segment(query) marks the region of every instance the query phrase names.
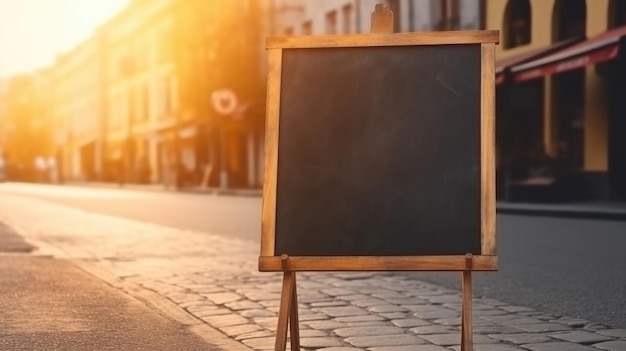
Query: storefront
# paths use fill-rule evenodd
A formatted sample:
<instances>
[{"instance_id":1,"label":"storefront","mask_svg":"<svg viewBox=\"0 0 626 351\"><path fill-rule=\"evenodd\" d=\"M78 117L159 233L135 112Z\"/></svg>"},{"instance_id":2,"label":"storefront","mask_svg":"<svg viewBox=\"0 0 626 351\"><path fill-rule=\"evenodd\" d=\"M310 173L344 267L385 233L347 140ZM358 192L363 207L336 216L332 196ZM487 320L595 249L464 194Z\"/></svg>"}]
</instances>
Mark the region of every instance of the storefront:
<instances>
[{"instance_id":1,"label":"storefront","mask_svg":"<svg viewBox=\"0 0 626 351\"><path fill-rule=\"evenodd\" d=\"M550 77L553 103L550 117L545 125L552 129L545 133L547 137L547 154L550 158L552 169L551 173L555 181L566 179L563 192L572 195L572 199L605 200L626 200L626 97L624 93L626 89L625 51L624 40L626 36L626 27L619 27L596 36L543 57L534 59L511 67L512 81L519 85Z\"/></svg>"},{"instance_id":2,"label":"storefront","mask_svg":"<svg viewBox=\"0 0 626 351\"><path fill-rule=\"evenodd\" d=\"M496 64L497 106L497 129L496 134L497 156L497 172L498 176L497 189L498 198L504 200L518 200L518 193L527 193L529 189L516 190L523 187L526 182L537 182L541 180L546 170L546 162L543 138L544 128L544 108L545 92L543 80L531 80L524 82L515 82L512 71L513 67L548 56L563 49L581 42L585 38L579 37L566 40L552 45L500 60Z\"/></svg>"}]
</instances>

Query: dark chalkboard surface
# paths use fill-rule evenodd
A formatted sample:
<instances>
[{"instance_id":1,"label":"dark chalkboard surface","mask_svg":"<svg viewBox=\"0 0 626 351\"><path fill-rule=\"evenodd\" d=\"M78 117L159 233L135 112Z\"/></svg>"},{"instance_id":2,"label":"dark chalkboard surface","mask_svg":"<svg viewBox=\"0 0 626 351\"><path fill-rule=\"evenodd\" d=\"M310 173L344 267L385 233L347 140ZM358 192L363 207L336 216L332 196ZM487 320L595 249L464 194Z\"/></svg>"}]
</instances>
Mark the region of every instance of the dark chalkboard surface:
<instances>
[{"instance_id":1,"label":"dark chalkboard surface","mask_svg":"<svg viewBox=\"0 0 626 351\"><path fill-rule=\"evenodd\" d=\"M307 256L395 256L481 254L480 158L481 46L477 45L443 45L330 48L300 48L284 50L282 58L274 255Z\"/></svg>"},{"instance_id":2,"label":"dark chalkboard surface","mask_svg":"<svg viewBox=\"0 0 626 351\"><path fill-rule=\"evenodd\" d=\"M495 184L494 139L495 82L494 59L498 33L494 31L399 33L381 31L377 33L334 36L271 37L267 39L268 59L268 81L265 173L259 270L263 271L450 270L497 270L495 227Z\"/></svg>"}]
</instances>

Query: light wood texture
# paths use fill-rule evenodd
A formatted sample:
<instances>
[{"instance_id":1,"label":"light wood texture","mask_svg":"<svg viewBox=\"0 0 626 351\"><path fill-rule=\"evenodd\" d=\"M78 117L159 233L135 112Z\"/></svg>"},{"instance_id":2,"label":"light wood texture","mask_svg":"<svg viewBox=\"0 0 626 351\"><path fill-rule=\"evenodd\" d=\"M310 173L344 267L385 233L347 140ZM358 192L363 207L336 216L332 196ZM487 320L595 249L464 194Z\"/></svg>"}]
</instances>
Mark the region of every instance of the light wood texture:
<instances>
[{"instance_id":1,"label":"light wood texture","mask_svg":"<svg viewBox=\"0 0 626 351\"><path fill-rule=\"evenodd\" d=\"M290 326L290 342L292 351L296 351L300 350L299 322L298 312L297 291L297 287L296 274L297 273L293 272L293 286L291 303L290 312L289 322Z\"/></svg>"},{"instance_id":2,"label":"light wood texture","mask_svg":"<svg viewBox=\"0 0 626 351\"><path fill-rule=\"evenodd\" d=\"M326 256L322 257L316 256L289 256L289 270L294 271L459 271L466 270L466 258L462 255L451 255L449 256ZM494 256L486 256L476 255L472 258L474 271L494 271L498 269L498 258ZM259 270L268 272L273 271L285 271L281 257L271 256L259 256Z\"/></svg>"},{"instance_id":3,"label":"light wood texture","mask_svg":"<svg viewBox=\"0 0 626 351\"><path fill-rule=\"evenodd\" d=\"M495 44L491 43L485 43L481 45L481 108L481 228L482 242L481 253L484 255L496 255L496 250L495 205L496 201L495 190Z\"/></svg>"},{"instance_id":4,"label":"light wood texture","mask_svg":"<svg viewBox=\"0 0 626 351\"><path fill-rule=\"evenodd\" d=\"M268 37L266 40L266 48L270 49L279 48L309 48L342 47L392 46L425 45L467 44L497 43L499 39L498 31L440 31L436 32L386 33L359 34L345 35L307 36L298 36Z\"/></svg>"},{"instance_id":5,"label":"light wood texture","mask_svg":"<svg viewBox=\"0 0 626 351\"><path fill-rule=\"evenodd\" d=\"M267 100L266 114L265 177L263 194L262 215L261 252L262 256L274 255L276 198L277 180L278 150L279 125L278 125L280 102L281 69L282 65L282 50L278 49L268 50L268 77Z\"/></svg>"},{"instance_id":6,"label":"light wood texture","mask_svg":"<svg viewBox=\"0 0 626 351\"><path fill-rule=\"evenodd\" d=\"M393 33L394 19L394 14L389 8L387 4L383 3L380 3L375 5L375 11L371 15L371 26L370 31L373 33Z\"/></svg>"},{"instance_id":7,"label":"light wood texture","mask_svg":"<svg viewBox=\"0 0 626 351\"><path fill-rule=\"evenodd\" d=\"M284 273L281 297L278 319L276 339L275 340L275 351L286 351L287 334L288 326L292 307L293 309L292 302L294 300L295 286L295 272L291 271L285 271ZM291 341L293 344L293 335ZM297 308L296 304L295 308Z\"/></svg>"},{"instance_id":8,"label":"light wood texture","mask_svg":"<svg viewBox=\"0 0 626 351\"><path fill-rule=\"evenodd\" d=\"M473 259L472 255L467 255L466 260L467 268L468 269L462 272L462 313L461 320L462 318L461 333L461 351L472 351L473 347L472 313L472 278L471 273L473 269Z\"/></svg>"}]
</instances>

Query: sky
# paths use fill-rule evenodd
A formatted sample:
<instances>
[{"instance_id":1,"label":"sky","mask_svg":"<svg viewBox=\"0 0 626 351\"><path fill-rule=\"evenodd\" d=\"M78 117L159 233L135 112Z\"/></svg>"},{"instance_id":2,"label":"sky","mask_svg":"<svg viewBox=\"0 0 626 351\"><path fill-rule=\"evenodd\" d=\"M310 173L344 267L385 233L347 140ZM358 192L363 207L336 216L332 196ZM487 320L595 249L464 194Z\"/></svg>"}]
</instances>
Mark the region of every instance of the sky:
<instances>
[{"instance_id":1,"label":"sky","mask_svg":"<svg viewBox=\"0 0 626 351\"><path fill-rule=\"evenodd\" d=\"M0 78L6 78L21 73L33 72L38 69L52 65L57 55L68 51L84 40L90 37L95 28L109 19L122 9L127 4L128 0L0 0Z\"/></svg>"}]
</instances>

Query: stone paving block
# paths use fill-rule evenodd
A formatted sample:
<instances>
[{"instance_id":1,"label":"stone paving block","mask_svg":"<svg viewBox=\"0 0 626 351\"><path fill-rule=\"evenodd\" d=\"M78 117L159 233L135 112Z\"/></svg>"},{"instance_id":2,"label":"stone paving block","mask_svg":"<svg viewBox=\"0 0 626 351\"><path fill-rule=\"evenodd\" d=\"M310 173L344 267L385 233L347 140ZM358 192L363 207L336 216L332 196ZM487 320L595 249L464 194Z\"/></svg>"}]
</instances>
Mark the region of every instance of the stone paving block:
<instances>
[{"instance_id":1,"label":"stone paving block","mask_svg":"<svg viewBox=\"0 0 626 351\"><path fill-rule=\"evenodd\" d=\"M348 327L363 327L382 326L389 326L389 322L387 321L371 321L369 322L356 322L346 323Z\"/></svg>"},{"instance_id":2,"label":"stone paving block","mask_svg":"<svg viewBox=\"0 0 626 351\"><path fill-rule=\"evenodd\" d=\"M437 319L433 321L435 324L439 324L449 326L460 326L461 324L461 318L460 316L458 317L438 319Z\"/></svg>"},{"instance_id":3,"label":"stone paving block","mask_svg":"<svg viewBox=\"0 0 626 351\"><path fill-rule=\"evenodd\" d=\"M402 307L390 304L387 304L383 305L377 305L368 307L367 310L374 313L383 313L398 312L402 312L407 311L407 309Z\"/></svg>"},{"instance_id":4,"label":"stone paving block","mask_svg":"<svg viewBox=\"0 0 626 351\"><path fill-rule=\"evenodd\" d=\"M422 339L418 338L418 337L406 334L401 334L395 335L364 336L358 337L350 337L344 340L346 342L353 346L367 348L385 346L402 346L423 344L427 343Z\"/></svg>"},{"instance_id":5,"label":"stone paving block","mask_svg":"<svg viewBox=\"0 0 626 351\"><path fill-rule=\"evenodd\" d=\"M380 335L400 334L404 333L404 329L396 327L390 326L385 327L377 326L375 327L351 327L334 329L333 333L341 337L365 336Z\"/></svg>"},{"instance_id":6,"label":"stone paving block","mask_svg":"<svg viewBox=\"0 0 626 351\"><path fill-rule=\"evenodd\" d=\"M261 331L263 328L255 324L241 324L243 325L229 326L220 328L221 331L225 334L232 337L237 336L243 334L248 334L254 332Z\"/></svg>"},{"instance_id":7,"label":"stone paving block","mask_svg":"<svg viewBox=\"0 0 626 351\"><path fill-rule=\"evenodd\" d=\"M326 289L321 289L320 291L325 294L332 296L352 295L356 293L352 290L347 289L343 288L328 288Z\"/></svg>"},{"instance_id":8,"label":"stone paving block","mask_svg":"<svg viewBox=\"0 0 626 351\"><path fill-rule=\"evenodd\" d=\"M244 317L248 318L263 317L275 316L275 313L273 313L267 310L263 309L251 309L247 310L241 311L238 313L240 314Z\"/></svg>"},{"instance_id":9,"label":"stone paving block","mask_svg":"<svg viewBox=\"0 0 626 351\"><path fill-rule=\"evenodd\" d=\"M552 322L562 324L571 327L582 327L591 323L590 321L583 319L580 318L562 317L563 318L553 319L549 321Z\"/></svg>"},{"instance_id":10,"label":"stone paving block","mask_svg":"<svg viewBox=\"0 0 626 351\"><path fill-rule=\"evenodd\" d=\"M586 344L591 344L604 341L608 341L612 340L612 338L595 333L584 331L572 331L574 332L555 333L549 335L553 338L571 342L575 343Z\"/></svg>"},{"instance_id":11,"label":"stone paving block","mask_svg":"<svg viewBox=\"0 0 626 351\"><path fill-rule=\"evenodd\" d=\"M547 334L533 333L520 333L518 334L489 334L488 336L494 339L507 341L516 344L528 344L549 342L554 340Z\"/></svg>"},{"instance_id":12,"label":"stone paving block","mask_svg":"<svg viewBox=\"0 0 626 351\"><path fill-rule=\"evenodd\" d=\"M272 292L251 292L243 295L250 300L259 302L260 301L271 301L272 304L275 304L277 300L279 305L281 294L279 291L278 293Z\"/></svg>"},{"instance_id":13,"label":"stone paving block","mask_svg":"<svg viewBox=\"0 0 626 351\"><path fill-rule=\"evenodd\" d=\"M444 334L449 333L460 332L460 330L461 329L447 326L433 325L429 325L431 326L421 326L414 328L410 329L410 331L421 336L421 335L436 334Z\"/></svg>"},{"instance_id":14,"label":"stone paving block","mask_svg":"<svg viewBox=\"0 0 626 351\"><path fill-rule=\"evenodd\" d=\"M433 309L429 311L418 311L413 313L416 317L427 320L435 320L449 318L454 318L458 316L458 312L443 308Z\"/></svg>"},{"instance_id":15,"label":"stone paving block","mask_svg":"<svg viewBox=\"0 0 626 351\"><path fill-rule=\"evenodd\" d=\"M513 327L524 331L533 333L563 331L568 331L572 329L568 327L563 325L553 323L538 323L534 324L524 324L510 325Z\"/></svg>"},{"instance_id":16,"label":"stone paving block","mask_svg":"<svg viewBox=\"0 0 626 351\"><path fill-rule=\"evenodd\" d=\"M520 331L519 329L508 326L493 324L488 324L486 325L474 325L473 328L474 333L481 334L506 334L519 333Z\"/></svg>"},{"instance_id":17,"label":"stone paving block","mask_svg":"<svg viewBox=\"0 0 626 351\"><path fill-rule=\"evenodd\" d=\"M404 294L394 291L385 291L387 292L383 292L373 293L372 295L373 297L385 300L394 298L397 299L407 298L408 297Z\"/></svg>"},{"instance_id":18,"label":"stone paving block","mask_svg":"<svg viewBox=\"0 0 626 351\"><path fill-rule=\"evenodd\" d=\"M332 320L326 320L322 321L314 321L302 322L300 323L306 325L309 327L313 329L322 330L332 330L345 327L348 326L344 323L342 323Z\"/></svg>"},{"instance_id":19,"label":"stone paving block","mask_svg":"<svg viewBox=\"0 0 626 351\"><path fill-rule=\"evenodd\" d=\"M587 346L573 343L565 342L549 342L543 343L525 344L520 347L527 349L534 351L597 351L597 349Z\"/></svg>"},{"instance_id":20,"label":"stone paving block","mask_svg":"<svg viewBox=\"0 0 626 351\"><path fill-rule=\"evenodd\" d=\"M201 317L201 319L205 321L211 325L218 328L222 327L240 325L249 323L248 319L235 314L231 314L229 315L223 315L209 316Z\"/></svg>"},{"instance_id":21,"label":"stone paving block","mask_svg":"<svg viewBox=\"0 0 626 351\"><path fill-rule=\"evenodd\" d=\"M344 306L348 304L348 302L344 301L340 301L330 300L328 301L318 302L314 302L309 305L312 307L329 307Z\"/></svg>"},{"instance_id":22,"label":"stone paving block","mask_svg":"<svg viewBox=\"0 0 626 351\"><path fill-rule=\"evenodd\" d=\"M345 323L366 322L386 321L386 319L379 316L369 314L369 315L350 316L344 317L340 317L334 318L335 321Z\"/></svg>"},{"instance_id":23,"label":"stone paving block","mask_svg":"<svg viewBox=\"0 0 626 351\"><path fill-rule=\"evenodd\" d=\"M613 340L615 341L610 341L598 343L593 345L593 347L594 347L601 350L612 351L622 351L626 350L626 340Z\"/></svg>"},{"instance_id":24,"label":"stone paving block","mask_svg":"<svg viewBox=\"0 0 626 351\"><path fill-rule=\"evenodd\" d=\"M526 307L521 306L507 305L503 305L499 307L508 312L516 313L525 312L536 312L534 309Z\"/></svg>"},{"instance_id":25,"label":"stone paving block","mask_svg":"<svg viewBox=\"0 0 626 351\"><path fill-rule=\"evenodd\" d=\"M422 335L418 335L423 339L433 344L441 346L448 346L459 345L461 342L461 332L456 333L436 334ZM474 344L481 344L498 343L498 341L490 338L484 335L474 334L473 339Z\"/></svg>"},{"instance_id":26,"label":"stone paving block","mask_svg":"<svg viewBox=\"0 0 626 351\"><path fill-rule=\"evenodd\" d=\"M373 347L368 349L370 351L448 351L450 349L435 345L422 344L420 345L394 346Z\"/></svg>"},{"instance_id":27,"label":"stone paving block","mask_svg":"<svg viewBox=\"0 0 626 351\"><path fill-rule=\"evenodd\" d=\"M408 297L404 298L394 298L386 299L386 301L392 304L401 305L421 305L428 304L431 302L414 297Z\"/></svg>"},{"instance_id":28,"label":"stone paving block","mask_svg":"<svg viewBox=\"0 0 626 351\"><path fill-rule=\"evenodd\" d=\"M621 338L626 339L626 329L607 329L603 330L598 330L597 333L603 335L617 338Z\"/></svg>"},{"instance_id":29,"label":"stone paving block","mask_svg":"<svg viewBox=\"0 0 626 351\"><path fill-rule=\"evenodd\" d=\"M372 299L372 296L363 294L357 294L344 295L340 295L336 296L337 299L347 301L364 300L368 299Z\"/></svg>"},{"instance_id":30,"label":"stone paving block","mask_svg":"<svg viewBox=\"0 0 626 351\"><path fill-rule=\"evenodd\" d=\"M346 347L331 347L327 348L323 348L318 350L319 351L365 351L365 350L360 348Z\"/></svg>"},{"instance_id":31,"label":"stone paving block","mask_svg":"<svg viewBox=\"0 0 626 351\"><path fill-rule=\"evenodd\" d=\"M370 298L359 299L350 301L351 304L360 307L368 307L380 305L386 305L390 304L386 301L381 299L368 297Z\"/></svg>"},{"instance_id":32,"label":"stone paving block","mask_svg":"<svg viewBox=\"0 0 626 351\"><path fill-rule=\"evenodd\" d=\"M586 330L595 332L598 331L602 330L611 329L607 326L602 324L596 323L590 323L592 324L585 325L583 329Z\"/></svg>"},{"instance_id":33,"label":"stone paving block","mask_svg":"<svg viewBox=\"0 0 626 351\"><path fill-rule=\"evenodd\" d=\"M185 302L177 304L181 307L184 308L199 306L214 306L216 307L213 303L203 298L198 300Z\"/></svg>"},{"instance_id":34,"label":"stone paving block","mask_svg":"<svg viewBox=\"0 0 626 351\"><path fill-rule=\"evenodd\" d=\"M299 320L302 321L308 321L325 320L330 318L330 317L324 314L320 313L311 313L309 314L303 315L299 315Z\"/></svg>"},{"instance_id":35,"label":"stone paving block","mask_svg":"<svg viewBox=\"0 0 626 351\"><path fill-rule=\"evenodd\" d=\"M226 289L213 285L199 285L196 284L192 285L185 285L184 287L198 294L204 294L213 293L226 292Z\"/></svg>"},{"instance_id":36,"label":"stone paving block","mask_svg":"<svg viewBox=\"0 0 626 351\"><path fill-rule=\"evenodd\" d=\"M300 340L301 347L311 348L316 349L327 347L336 347L344 345L340 340L332 337L302 337L301 335Z\"/></svg>"},{"instance_id":37,"label":"stone paving block","mask_svg":"<svg viewBox=\"0 0 626 351\"><path fill-rule=\"evenodd\" d=\"M409 313L399 312L394 312L390 313L379 313L378 315L382 317L390 320L395 319L403 319L413 317L408 314Z\"/></svg>"},{"instance_id":38,"label":"stone paving block","mask_svg":"<svg viewBox=\"0 0 626 351\"><path fill-rule=\"evenodd\" d=\"M324 307L312 309L313 311L323 313L328 315L332 317L353 316L358 315L365 315L369 313L366 310L355 306L340 306L338 307Z\"/></svg>"},{"instance_id":39,"label":"stone paving block","mask_svg":"<svg viewBox=\"0 0 626 351\"><path fill-rule=\"evenodd\" d=\"M235 340L241 341L247 339L258 338L262 338L271 337L275 334L271 332L266 330L260 330L260 331L242 334L235 337Z\"/></svg>"},{"instance_id":40,"label":"stone paving block","mask_svg":"<svg viewBox=\"0 0 626 351\"><path fill-rule=\"evenodd\" d=\"M407 318L405 319L397 319L391 320L391 323L399 327L406 328L411 328L421 326L426 326L431 325L431 323L420 319L412 318Z\"/></svg>"},{"instance_id":41,"label":"stone paving block","mask_svg":"<svg viewBox=\"0 0 626 351\"><path fill-rule=\"evenodd\" d=\"M495 344L476 344L472 346L474 346L473 351L529 351L517 346L498 343ZM461 351L460 344L455 346L451 347L452 350L457 351Z\"/></svg>"},{"instance_id":42,"label":"stone paving block","mask_svg":"<svg viewBox=\"0 0 626 351\"><path fill-rule=\"evenodd\" d=\"M483 319L507 325L535 324L544 323L541 320L534 318L523 316L516 314L507 314L505 315L485 316L481 316Z\"/></svg>"},{"instance_id":43,"label":"stone paving block","mask_svg":"<svg viewBox=\"0 0 626 351\"><path fill-rule=\"evenodd\" d=\"M243 343L248 346L254 349L259 350L272 350L274 349L275 341L275 337L261 337L259 338L253 338L242 340ZM286 347L289 349L289 346ZM288 344L289 345L289 341Z\"/></svg>"},{"instance_id":44,"label":"stone paving block","mask_svg":"<svg viewBox=\"0 0 626 351\"><path fill-rule=\"evenodd\" d=\"M217 308L213 309L205 309L200 311L194 312L192 312L192 314L201 318L205 317L223 315L227 315L232 314L232 311L228 309L224 308Z\"/></svg>"},{"instance_id":45,"label":"stone paving block","mask_svg":"<svg viewBox=\"0 0 626 351\"><path fill-rule=\"evenodd\" d=\"M221 305L227 303L238 301L242 299L242 296L239 295L234 293L226 292L221 293L201 294L209 300L217 305Z\"/></svg>"},{"instance_id":46,"label":"stone paving block","mask_svg":"<svg viewBox=\"0 0 626 351\"><path fill-rule=\"evenodd\" d=\"M329 335L328 333L320 330L306 329L300 329L299 331L300 337L328 337Z\"/></svg>"},{"instance_id":47,"label":"stone paving block","mask_svg":"<svg viewBox=\"0 0 626 351\"><path fill-rule=\"evenodd\" d=\"M242 300L238 301L224 304L224 306L234 311L249 310L260 309L262 306L259 304L251 301L245 300Z\"/></svg>"}]
</instances>

